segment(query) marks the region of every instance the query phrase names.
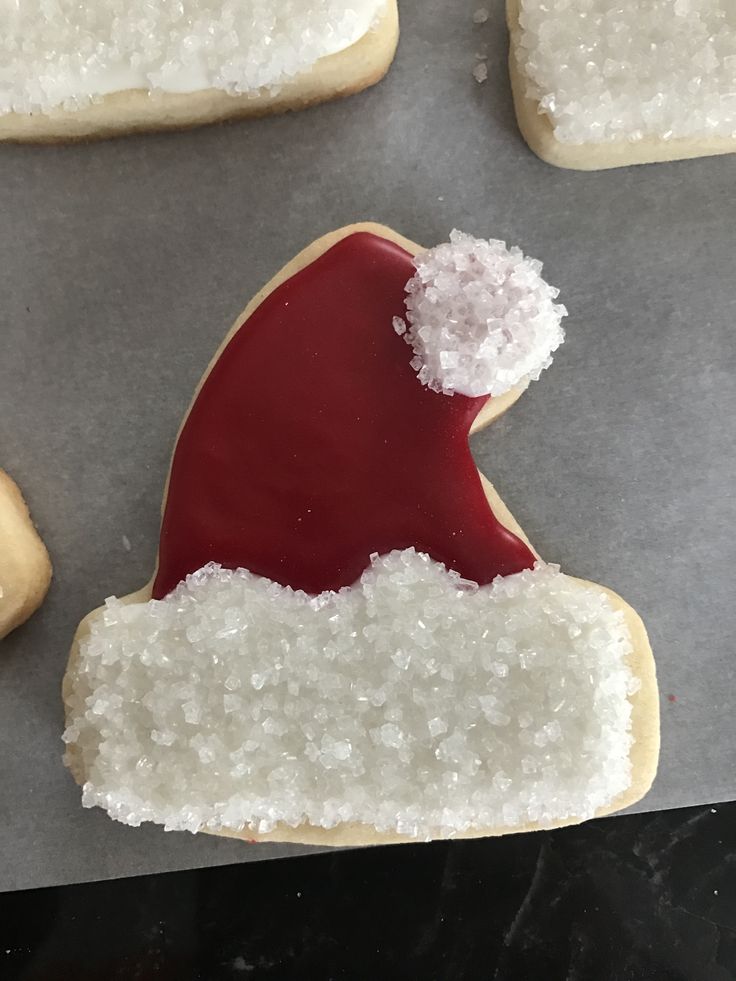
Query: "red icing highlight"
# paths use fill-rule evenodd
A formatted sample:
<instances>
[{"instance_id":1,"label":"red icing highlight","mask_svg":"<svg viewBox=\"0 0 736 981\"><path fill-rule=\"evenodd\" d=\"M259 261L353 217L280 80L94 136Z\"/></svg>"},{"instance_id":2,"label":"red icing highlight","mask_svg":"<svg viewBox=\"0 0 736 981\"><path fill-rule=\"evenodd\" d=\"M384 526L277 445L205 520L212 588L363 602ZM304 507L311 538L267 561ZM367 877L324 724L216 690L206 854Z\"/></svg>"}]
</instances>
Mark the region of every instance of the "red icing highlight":
<instances>
[{"instance_id":1,"label":"red icing highlight","mask_svg":"<svg viewBox=\"0 0 736 981\"><path fill-rule=\"evenodd\" d=\"M213 560L229 568L241 567L312 594L353 584L368 564L371 553L412 546L480 584L533 566L535 558L525 544L501 526L489 507L467 443L469 427L486 399L437 394L419 383L410 363L412 350L393 330L392 317L404 315L404 286L414 272L411 255L392 242L370 233L356 233L342 240L271 293L233 337L209 373L177 442L161 532L158 570L153 587L153 598L162 598L187 575Z\"/></svg>"}]
</instances>

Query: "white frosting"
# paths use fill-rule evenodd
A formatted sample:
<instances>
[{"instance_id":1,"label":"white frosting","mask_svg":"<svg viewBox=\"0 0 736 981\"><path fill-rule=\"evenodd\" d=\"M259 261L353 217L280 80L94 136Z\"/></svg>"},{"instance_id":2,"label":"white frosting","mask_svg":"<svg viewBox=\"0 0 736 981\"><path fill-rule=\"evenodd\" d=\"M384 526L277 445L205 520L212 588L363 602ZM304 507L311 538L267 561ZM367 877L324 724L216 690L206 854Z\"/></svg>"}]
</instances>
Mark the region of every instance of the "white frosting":
<instances>
[{"instance_id":1,"label":"white frosting","mask_svg":"<svg viewBox=\"0 0 736 981\"><path fill-rule=\"evenodd\" d=\"M183 93L212 88L238 93L274 88L310 68L317 60L351 46L371 28L386 0L89 0L0 0L0 113L42 111L61 106L72 110L107 94L134 88Z\"/></svg>"},{"instance_id":2,"label":"white frosting","mask_svg":"<svg viewBox=\"0 0 736 981\"><path fill-rule=\"evenodd\" d=\"M486 395L497 396L537 378L552 363L552 354L565 339L560 319L567 314L565 307L554 302L560 292L541 277L542 263L499 240L482 240L454 229L448 242L415 256L416 275L407 283L406 321L395 317L394 328L412 346L416 357L411 361L422 383L444 394Z\"/></svg>"},{"instance_id":3,"label":"white frosting","mask_svg":"<svg viewBox=\"0 0 736 981\"><path fill-rule=\"evenodd\" d=\"M528 81L526 92L550 118L558 141L573 144L599 143L617 140L637 141L649 136L665 140L677 138L736 137L736 0L521 0L520 39L516 55Z\"/></svg>"},{"instance_id":4,"label":"white frosting","mask_svg":"<svg viewBox=\"0 0 736 981\"><path fill-rule=\"evenodd\" d=\"M330 827L347 821L418 837L591 816L630 786L631 695L638 687L627 662L632 646L624 619L600 588L570 578L546 565L478 587L411 549L376 557L354 587L312 598L246 572L210 566L192 575L164 600L130 604L110 599L81 643L73 674L65 741L85 776L83 804L104 807L114 818L132 825L151 820L172 829L273 829L278 822Z\"/></svg>"}]
</instances>

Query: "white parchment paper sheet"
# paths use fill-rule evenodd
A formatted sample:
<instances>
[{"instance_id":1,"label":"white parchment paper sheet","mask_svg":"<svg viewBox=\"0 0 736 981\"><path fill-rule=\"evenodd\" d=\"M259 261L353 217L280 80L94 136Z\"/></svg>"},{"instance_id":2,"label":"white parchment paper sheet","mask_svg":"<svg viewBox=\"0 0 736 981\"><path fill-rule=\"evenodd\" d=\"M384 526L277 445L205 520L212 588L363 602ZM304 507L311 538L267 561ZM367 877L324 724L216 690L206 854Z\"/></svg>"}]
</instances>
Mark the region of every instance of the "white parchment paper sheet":
<instances>
[{"instance_id":1,"label":"white parchment paper sheet","mask_svg":"<svg viewBox=\"0 0 736 981\"><path fill-rule=\"evenodd\" d=\"M535 159L518 136L508 89L502 3L494 0L487 24L472 24L473 4L443 0L401 0L403 35L397 60L385 83L348 101L294 115L190 132L68 147L0 147L0 462L22 485L55 564L55 581L42 611L0 647L0 889L32 887L294 854L300 849L125 827L80 806L80 793L61 763L62 706L58 689L76 622L111 593L124 594L144 584L153 566L161 493L172 442L196 382L231 321L254 292L303 246L325 231L355 220L377 218L423 244L445 240L452 226L514 242L545 261L546 276L563 290L569 338L552 367L505 417L473 441L477 458L542 554L569 572L610 585L635 604L649 626L662 687L662 758L659 778L641 808L661 808L736 797L734 688L736 472L736 264L734 252L736 156L589 174L558 171ZM488 49L489 80L481 87L470 74L483 44Z\"/></svg>"}]
</instances>

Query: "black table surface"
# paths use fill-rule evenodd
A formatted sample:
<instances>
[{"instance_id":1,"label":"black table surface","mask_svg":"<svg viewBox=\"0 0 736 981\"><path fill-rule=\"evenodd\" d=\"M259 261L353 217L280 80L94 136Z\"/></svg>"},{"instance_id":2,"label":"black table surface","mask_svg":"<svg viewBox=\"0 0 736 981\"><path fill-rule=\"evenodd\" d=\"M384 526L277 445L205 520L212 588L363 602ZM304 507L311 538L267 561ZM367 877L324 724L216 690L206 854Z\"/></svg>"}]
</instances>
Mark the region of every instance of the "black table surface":
<instances>
[{"instance_id":1,"label":"black table surface","mask_svg":"<svg viewBox=\"0 0 736 981\"><path fill-rule=\"evenodd\" d=\"M573 828L493 839L382 847L0 895L0 980L5 981L116 981L163 979L174 981L305 979L484 981L729 981L736 978L736 807L735 803L605 819Z\"/></svg>"}]
</instances>

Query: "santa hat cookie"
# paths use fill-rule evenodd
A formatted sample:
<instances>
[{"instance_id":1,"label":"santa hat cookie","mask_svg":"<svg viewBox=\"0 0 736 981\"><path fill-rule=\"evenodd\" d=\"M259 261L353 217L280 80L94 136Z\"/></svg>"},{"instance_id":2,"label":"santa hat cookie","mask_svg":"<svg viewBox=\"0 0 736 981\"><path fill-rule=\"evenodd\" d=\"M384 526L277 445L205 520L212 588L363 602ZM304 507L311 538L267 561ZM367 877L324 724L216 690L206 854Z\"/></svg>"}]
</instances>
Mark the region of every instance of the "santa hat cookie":
<instances>
[{"instance_id":1,"label":"santa hat cookie","mask_svg":"<svg viewBox=\"0 0 736 981\"><path fill-rule=\"evenodd\" d=\"M0 639L28 619L43 601L51 581L51 567L47 551L33 524L28 508L17 486L7 473L0 469Z\"/></svg>"},{"instance_id":2,"label":"santa hat cookie","mask_svg":"<svg viewBox=\"0 0 736 981\"><path fill-rule=\"evenodd\" d=\"M0 29L0 141L62 141L109 136L132 131L187 127L209 122L294 109L360 91L380 80L391 65L398 39L397 0L223 0L182 0L176 4L163 0L98 0L93 4L60 0L53 4L10 4Z\"/></svg>"},{"instance_id":3,"label":"santa hat cookie","mask_svg":"<svg viewBox=\"0 0 736 981\"><path fill-rule=\"evenodd\" d=\"M124 600L112 599L82 622L65 679L67 763L83 787L83 802L132 825L151 820L171 829L202 830L252 839L344 844L492 834L571 823L625 806L642 796L653 779L659 747L654 664L641 620L617 595L543 564L472 459L466 438L472 426L502 412L545 367L562 339L562 309L535 262L502 245L453 232L450 243L426 252L382 226L358 224L323 237L290 262L245 309L203 378L176 442L164 504L158 566L149 586Z\"/></svg>"}]
</instances>

